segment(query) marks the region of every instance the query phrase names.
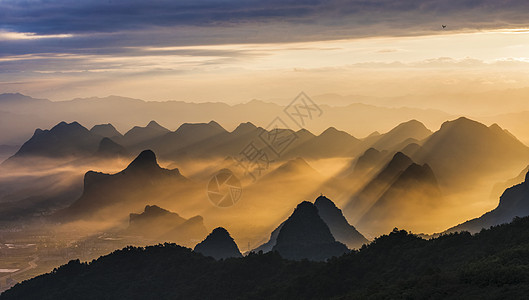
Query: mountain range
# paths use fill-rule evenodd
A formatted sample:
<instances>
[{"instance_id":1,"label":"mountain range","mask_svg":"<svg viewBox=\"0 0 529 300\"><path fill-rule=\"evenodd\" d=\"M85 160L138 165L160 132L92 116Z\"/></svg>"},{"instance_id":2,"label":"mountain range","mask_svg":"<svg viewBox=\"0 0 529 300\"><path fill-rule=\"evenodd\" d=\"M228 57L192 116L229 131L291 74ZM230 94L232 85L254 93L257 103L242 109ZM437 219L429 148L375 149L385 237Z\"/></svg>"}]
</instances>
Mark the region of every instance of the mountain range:
<instances>
[{"instance_id":1,"label":"mountain range","mask_svg":"<svg viewBox=\"0 0 529 300\"><path fill-rule=\"evenodd\" d=\"M48 128L62 120L71 121L75 120L88 126L100 124L113 123L121 132L139 124L144 124L154 119L171 128L175 128L187 122L207 122L214 119L227 128L235 128L238 124L251 120L259 126L266 128L275 118L280 117L289 123L290 117L284 113L285 106L256 100L242 104L230 105L223 103L195 103L180 101L157 102L114 96L102 98L86 98L63 101L51 101L44 99L37 99L19 94L0 94L0 120L3 130L0 135L0 144L11 145L19 145L30 137L35 128ZM376 130L382 131L389 130L398 124L411 119L422 119L430 127L436 127L451 116L441 111L407 108L391 108L360 104L352 104L336 107L327 105L323 102L318 104L324 113L318 118L314 118L306 122L309 130L322 133L331 124L356 136L366 136ZM290 122L288 126L297 131L294 123Z\"/></svg>"},{"instance_id":2,"label":"mountain range","mask_svg":"<svg viewBox=\"0 0 529 300\"><path fill-rule=\"evenodd\" d=\"M345 132L331 127L317 136L306 130L275 129L268 131L249 122L240 124L230 133L213 120L208 123L183 124L175 131L170 131L151 120L146 127L135 126L122 136L112 124L95 125L90 131L76 122L68 123L62 122L48 130L37 129L34 134L7 162L11 163L20 162L32 157L59 158L63 160L95 156L110 157L118 156L122 157L148 149L155 151L161 158L175 161L196 158L224 157L240 155L249 145L253 145L262 151L266 150L273 141L283 139L291 139L287 147L269 153L271 159L291 159L297 157L314 158L351 157L364 150L374 143L383 147L393 147L406 141L421 138L430 131L426 129L422 130L413 127L423 128L425 126L415 121L411 126L407 123L400 125L395 129L374 139L359 140Z\"/></svg>"}]
</instances>

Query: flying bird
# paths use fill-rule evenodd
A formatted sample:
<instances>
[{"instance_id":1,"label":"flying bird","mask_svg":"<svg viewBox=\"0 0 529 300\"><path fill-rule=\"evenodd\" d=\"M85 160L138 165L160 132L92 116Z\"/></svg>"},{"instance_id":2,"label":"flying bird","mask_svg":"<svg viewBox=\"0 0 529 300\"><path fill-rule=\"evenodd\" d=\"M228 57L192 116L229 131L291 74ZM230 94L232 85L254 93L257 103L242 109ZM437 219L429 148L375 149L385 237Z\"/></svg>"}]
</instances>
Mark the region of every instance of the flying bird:
<instances>
[{"instance_id":1,"label":"flying bird","mask_svg":"<svg viewBox=\"0 0 529 300\"><path fill-rule=\"evenodd\" d=\"M446 27L446 25L442 25L442 28L445 29Z\"/></svg>"}]
</instances>

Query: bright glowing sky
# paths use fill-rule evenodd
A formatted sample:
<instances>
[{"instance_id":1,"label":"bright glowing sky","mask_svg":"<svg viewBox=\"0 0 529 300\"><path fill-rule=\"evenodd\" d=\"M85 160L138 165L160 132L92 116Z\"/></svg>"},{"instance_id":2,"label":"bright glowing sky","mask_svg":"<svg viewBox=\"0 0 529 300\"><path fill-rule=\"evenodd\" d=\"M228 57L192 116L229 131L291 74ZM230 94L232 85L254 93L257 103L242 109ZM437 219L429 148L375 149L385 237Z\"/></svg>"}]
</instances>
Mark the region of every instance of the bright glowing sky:
<instances>
[{"instance_id":1,"label":"bright glowing sky","mask_svg":"<svg viewBox=\"0 0 529 300\"><path fill-rule=\"evenodd\" d=\"M19 1L0 1L0 92L22 92L33 96L60 99L114 94L153 100L224 101L233 103L256 98L264 99L289 98L302 90L312 94L334 93L384 97L442 92L462 93L525 87L529 74L529 33L526 22L529 5L524 1L437 1L352 0L340 1L237 1L233 0L187 1Z\"/></svg>"}]
</instances>

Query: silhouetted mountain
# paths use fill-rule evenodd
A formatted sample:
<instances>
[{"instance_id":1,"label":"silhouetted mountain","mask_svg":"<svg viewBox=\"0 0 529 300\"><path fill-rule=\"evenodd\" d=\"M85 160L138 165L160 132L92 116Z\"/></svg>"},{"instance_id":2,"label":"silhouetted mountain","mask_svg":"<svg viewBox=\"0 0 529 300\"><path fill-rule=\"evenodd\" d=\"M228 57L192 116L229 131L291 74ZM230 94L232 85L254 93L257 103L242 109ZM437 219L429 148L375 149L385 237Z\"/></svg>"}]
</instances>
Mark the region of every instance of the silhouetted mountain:
<instances>
[{"instance_id":1,"label":"silhouetted mountain","mask_svg":"<svg viewBox=\"0 0 529 300\"><path fill-rule=\"evenodd\" d=\"M355 152L357 147L360 145L361 141L358 139L343 131L338 130L334 127L330 127L317 136L311 136L307 137L305 142L298 143L288 151L288 155L292 156L313 157L319 158L328 157L338 157L349 156L351 152Z\"/></svg>"},{"instance_id":2,"label":"silhouetted mountain","mask_svg":"<svg viewBox=\"0 0 529 300\"><path fill-rule=\"evenodd\" d=\"M416 120L410 120L410 121L402 123L397 126L388 132L384 134L379 136L377 140L369 146L381 150L397 150L396 147L407 140L411 139L418 140L422 140L426 138L433 133L420 122Z\"/></svg>"},{"instance_id":3,"label":"silhouetted mountain","mask_svg":"<svg viewBox=\"0 0 529 300\"><path fill-rule=\"evenodd\" d=\"M185 219L181 217L176 213L166 210L155 205L147 205L142 213L139 214L135 213L131 213L130 216L128 231L140 234L148 234L155 230L157 231L161 228L172 228L180 225L186 221ZM157 229L153 229L154 226Z\"/></svg>"},{"instance_id":4,"label":"silhouetted mountain","mask_svg":"<svg viewBox=\"0 0 529 300\"><path fill-rule=\"evenodd\" d=\"M410 166L413 162L409 157L400 152L397 152L386 166L370 181L357 193L356 193L346 205L344 210L350 220L358 221L369 208L376 202L378 198L382 196L404 170Z\"/></svg>"},{"instance_id":5,"label":"silhouetted mountain","mask_svg":"<svg viewBox=\"0 0 529 300\"><path fill-rule=\"evenodd\" d=\"M216 146L230 135L224 128L214 121L207 123L184 123L175 131L166 134L147 143L139 144L143 147L150 146L164 157L171 159L178 159L188 157L199 157L205 153L209 155L216 154Z\"/></svg>"},{"instance_id":6,"label":"silhouetted mountain","mask_svg":"<svg viewBox=\"0 0 529 300\"><path fill-rule=\"evenodd\" d=\"M137 234L155 241L164 242L175 242L184 245L191 245L193 241L203 239L207 232L201 216L196 216L187 220L183 218L176 213L163 209L155 205L147 205L142 213L138 214L134 213L130 214L129 226L126 231L130 234Z\"/></svg>"},{"instance_id":7,"label":"silhouetted mountain","mask_svg":"<svg viewBox=\"0 0 529 300\"><path fill-rule=\"evenodd\" d=\"M468 231L472 233L478 232L484 228L486 229L492 226L510 222L516 217L524 217L529 216L529 172L526 172L525 181L509 188L501 195L498 206L493 210L482 215L481 217L467 221L447 230L446 232L464 231Z\"/></svg>"},{"instance_id":8,"label":"silhouetted mountain","mask_svg":"<svg viewBox=\"0 0 529 300\"><path fill-rule=\"evenodd\" d=\"M345 244L349 249L358 249L364 244L368 243L368 240L360 233L356 230L354 226L350 225L343 215L341 210L331 200L324 196L319 196L316 200L314 204L318 210L318 213L322 219L328 226L333 236L336 240Z\"/></svg>"},{"instance_id":9,"label":"silhouetted mountain","mask_svg":"<svg viewBox=\"0 0 529 300\"><path fill-rule=\"evenodd\" d=\"M375 199L371 206L356 223L358 227L365 228L369 228L371 234L378 234L390 231L394 226L403 227L410 227L415 223L427 223L431 220L430 215L439 207L443 205L442 201L442 195L433 171L427 164L421 165L412 163L401 173L397 177L378 199Z\"/></svg>"},{"instance_id":10,"label":"silhouetted mountain","mask_svg":"<svg viewBox=\"0 0 529 300\"><path fill-rule=\"evenodd\" d=\"M340 209L329 199L323 196L319 196L316 200L314 205L318 208L318 213L322 219L327 225L333 236L337 241L345 244L351 248L358 248L369 241L347 222ZM279 233L285 222L283 222L274 230L272 232L268 241L252 251L256 252L263 251L264 253L271 251L276 244Z\"/></svg>"},{"instance_id":11,"label":"silhouetted mountain","mask_svg":"<svg viewBox=\"0 0 529 300\"><path fill-rule=\"evenodd\" d=\"M0 300L23 299L74 299L78 298L95 299L233 299L400 299L404 297L412 299L526 299L529 288L529 263L528 259L529 221L528 217L475 234L461 233L444 235L427 241L404 230L395 229L390 234L379 237L365 247L324 263L308 261L291 261L281 258L277 253L259 254L251 253L243 258L217 261L173 244L139 247L127 247L90 262L83 263L78 260L73 260L49 273L23 282L0 295Z\"/></svg>"},{"instance_id":12,"label":"silhouetted mountain","mask_svg":"<svg viewBox=\"0 0 529 300\"><path fill-rule=\"evenodd\" d=\"M125 147L122 146L117 143L111 139L107 137L105 137L100 141L99 146L96 155L102 157L116 158L117 157L127 157L130 155L129 154Z\"/></svg>"},{"instance_id":13,"label":"silhouetted mountain","mask_svg":"<svg viewBox=\"0 0 529 300\"><path fill-rule=\"evenodd\" d=\"M515 168L521 164L526 164L529 159L529 149L509 133L495 124L489 127L466 118L460 118L453 121L445 122L438 131L433 134L425 141L420 150L415 154L414 158L417 162L429 164L435 171L441 184L447 186L465 188L466 183L465 179L482 175Z\"/></svg>"},{"instance_id":14,"label":"silhouetted mountain","mask_svg":"<svg viewBox=\"0 0 529 300\"><path fill-rule=\"evenodd\" d=\"M149 150L145 150L138 155L123 171L112 175L90 171L85 174L83 195L67 208L57 213L54 218L61 220L73 220L79 218L85 218L98 217L98 213L105 209L113 217L117 218L130 209L135 209L145 206L147 201L152 203L153 199L163 197L163 195L176 187L180 186L188 180L179 173L178 169L169 170L161 168L158 164L154 153ZM122 208L126 208L125 212Z\"/></svg>"},{"instance_id":15,"label":"silhouetted mountain","mask_svg":"<svg viewBox=\"0 0 529 300\"><path fill-rule=\"evenodd\" d=\"M348 251L347 247L343 244L335 240L329 228L318 213L318 209L310 202L304 201L298 205L290 217L284 223L278 234L273 251L278 251L282 257L295 260L306 259L322 261L330 258L334 256L340 256Z\"/></svg>"},{"instance_id":16,"label":"silhouetted mountain","mask_svg":"<svg viewBox=\"0 0 529 300\"><path fill-rule=\"evenodd\" d=\"M80 124L76 122L71 123L61 122L49 130L43 130L39 129L35 130L33 137L23 144L16 154L6 161L15 161L19 158L28 157L44 157L59 158L80 157L93 154L96 150L102 137L92 133Z\"/></svg>"},{"instance_id":17,"label":"silhouetted mountain","mask_svg":"<svg viewBox=\"0 0 529 300\"><path fill-rule=\"evenodd\" d=\"M342 172L342 176L351 179L354 184L358 184L360 182L358 179L362 178L367 180L370 175L379 170L383 166L385 158L388 154L388 150L380 151L373 148L369 148L362 154L356 159L351 162Z\"/></svg>"},{"instance_id":18,"label":"silhouetted mountain","mask_svg":"<svg viewBox=\"0 0 529 300\"><path fill-rule=\"evenodd\" d=\"M203 254L205 256L210 256L218 260L221 259L231 258L242 257L237 245L226 229L219 227L215 229L207 236L205 240L195 246L194 251L195 252Z\"/></svg>"},{"instance_id":19,"label":"silhouetted mountain","mask_svg":"<svg viewBox=\"0 0 529 300\"><path fill-rule=\"evenodd\" d=\"M278 236L281 229L284 224L284 222L277 227L277 228L273 230L268 241L256 248L257 249L251 250L257 253L260 251L264 252L264 253L272 251L272 250L275 245L277 241L277 236Z\"/></svg>"},{"instance_id":20,"label":"silhouetted mountain","mask_svg":"<svg viewBox=\"0 0 529 300\"><path fill-rule=\"evenodd\" d=\"M429 165L417 165L407 156L398 151L389 163L370 181L358 192L352 196L344 208L344 213L347 217L360 231L374 235L386 232L395 226L411 226L412 222L428 221L427 216L436 205L441 205L441 194L436 177Z\"/></svg>"},{"instance_id":21,"label":"silhouetted mountain","mask_svg":"<svg viewBox=\"0 0 529 300\"><path fill-rule=\"evenodd\" d=\"M103 137L112 138L122 138L123 136L112 124L108 123L109 124L101 124L93 126L90 130L93 134L99 135Z\"/></svg>"},{"instance_id":22,"label":"silhouetted mountain","mask_svg":"<svg viewBox=\"0 0 529 300\"><path fill-rule=\"evenodd\" d=\"M234 135L244 135L253 133L257 128L255 125L250 122L246 122L244 123L240 123L231 133Z\"/></svg>"},{"instance_id":23,"label":"silhouetted mountain","mask_svg":"<svg viewBox=\"0 0 529 300\"><path fill-rule=\"evenodd\" d=\"M141 143L157 138L166 134L170 132L169 130L163 127L154 121L150 121L147 126L143 127L135 126L126 133L123 138L123 142L125 146L133 145Z\"/></svg>"}]
</instances>

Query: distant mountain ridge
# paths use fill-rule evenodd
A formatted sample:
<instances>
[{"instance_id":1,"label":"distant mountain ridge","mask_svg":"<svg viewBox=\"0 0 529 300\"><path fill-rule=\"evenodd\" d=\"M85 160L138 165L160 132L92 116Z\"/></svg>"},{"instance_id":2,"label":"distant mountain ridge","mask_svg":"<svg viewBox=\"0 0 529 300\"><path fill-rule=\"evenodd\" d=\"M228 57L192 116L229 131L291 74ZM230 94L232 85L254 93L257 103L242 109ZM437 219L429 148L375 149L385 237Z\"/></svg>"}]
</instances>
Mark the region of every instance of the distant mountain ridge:
<instances>
[{"instance_id":1,"label":"distant mountain ridge","mask_svg":"<svg viewBox=\"0 0 529 300\"><path fill-rule=\"evenodd\" d=\"M488 127L481 123L462 117L455 120L444 122L440 129L425 140L420 149L414 154L413 159L419 163L428 163L436 173L441 185L456 186L463 178L467 178L472 173L482 173L493 172L510 168L516 168L521 163L529 162L529 148L522 143L507 131L495 124ZM465 186L460 184L461 188Z\"/></svg>"},{"instance_id":2,"label":"distant mountain ridge","mask_svg":"<svg viewBox=\"0 0 529 300\"><path fill-rule=\"evenodd\" d=\"M152 201L154 195L160 197L160 191L167 190L167 186L173 188L186 183L188 181L185 177L181 175L178 169L169 170L160 167L157 162L156 155L150 150L145 150L138 155L123 171L112 175L90 171L85 174L83 195L67 208L56 213L52 218L62 221L90 218L100 218L100 211L111 210L114 218L124 214L123 210L119 207L137 206L144 207L147 201Z\"/></svg>"},{"instance_id":3,"label":"distant mountain ridge","mask_svg":"<svg viewBox=\"0 0 529 300\"><path fill-rule=\"evenodd\" d=\"M249 122L242 123L231 132L224 129L221 125L214 121L207 123L186 123L182 125L175 131L171 131L161 126L155 121L150 121L146 127L135 126L122 136L111 123L96 125L89 130L76 122L70 123L62 122L48 130L37 129L33 137L24 144L13 158L21 157L38 156L55 158L72 157L82 158L95 154L110 157L118 155L123 157L131 153L137 153L144 149L152 149L162 158L172 160L234 156L240 153L250 143L261 149L267 149L269 145L264 140L270 137L274 137L278 134L292 139L285 149L281 149L280 158L284 160L297 157L312 158L326 158L351 156L369 145L369 141L359 140L345 132L331 127L317 136L304 129L296 131L281 128L278 132L268 131ZM400 141L417 135L410 131L410 137L400 130L399 137L392 136L393 132L378 136L381 140L387 137L392 141ZM420 124L414 120L413 124Z\"/></svg>"},{"instance_id":4,"label":"distant mountain ridge","mask_svg":"<svg viewBox=\"0 0 529 300\"><path fill-rule=\"evenodd\" d=\"M75 120L88 126L111 123L122 132L136 125L146 123L153 119L162 124L175 128L185 123L215 120L227 128L235 128L238 124L249 121L262 127L266 127L270 122L283 113L284 106L277 104L260 101L250 101L246 103L231 105L219 102L201 103L195 103L180 101L145 101L137 99L114 96L100 98L86 98L63 101L29 101L24 104L17 101L9 105L0 103L0 110L10 114L6 116L5 128L9 133L0 134L0 144L19 144L28 139L35 128L47 128L63 120ZM326 112L318 119L313 118L310 122L306 122L309 130L315 132L323 132L331 125L346 131L352 135L362 137L374 131L386 131L403 122L413 119L420 119L430 122L426 125L431 128L436 127L451 116L440 111L428 111L413 108L401 109L389 108L366 105L350 105L343 107L333 107L321 103L321 108ZM12 94L3 94L4 99L17 98ZM31 118L31 122L20 122L20 120ZM365 121L377 119L377 124Z\"/></svg>"}]
</instances>

